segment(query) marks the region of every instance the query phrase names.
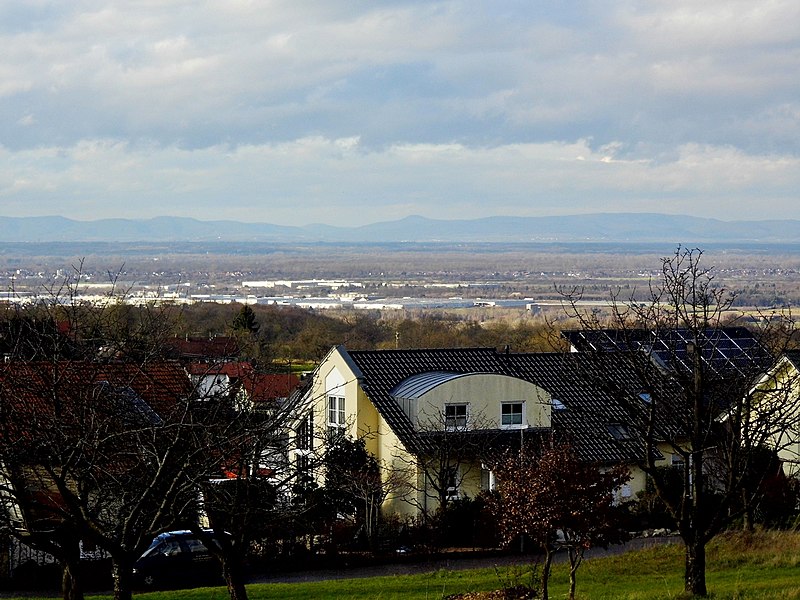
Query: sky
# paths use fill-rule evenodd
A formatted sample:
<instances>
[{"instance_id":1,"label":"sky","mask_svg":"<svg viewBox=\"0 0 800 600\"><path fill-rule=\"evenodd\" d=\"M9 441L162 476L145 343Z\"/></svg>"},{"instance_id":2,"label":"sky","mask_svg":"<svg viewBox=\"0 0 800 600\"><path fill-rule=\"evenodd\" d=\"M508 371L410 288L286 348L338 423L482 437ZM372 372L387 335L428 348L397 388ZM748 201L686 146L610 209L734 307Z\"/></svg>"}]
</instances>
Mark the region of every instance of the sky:
<instances>
[{"instance_id":1,"label":"sky","mask_svg":"<svg viewBox=\"0 0 800 600\"><path fill-rule=\"evenodd\" d=\"M458 0L125 0L3 0L0 11L0 216L60 215L82 221L110 217L140 219L166 215L283 224L360 225L418 215L442 219L622 212L685 214L727 220L800 219L800 3L795 0L620 0L616 1Z\"/></svg>"}]
</instances>

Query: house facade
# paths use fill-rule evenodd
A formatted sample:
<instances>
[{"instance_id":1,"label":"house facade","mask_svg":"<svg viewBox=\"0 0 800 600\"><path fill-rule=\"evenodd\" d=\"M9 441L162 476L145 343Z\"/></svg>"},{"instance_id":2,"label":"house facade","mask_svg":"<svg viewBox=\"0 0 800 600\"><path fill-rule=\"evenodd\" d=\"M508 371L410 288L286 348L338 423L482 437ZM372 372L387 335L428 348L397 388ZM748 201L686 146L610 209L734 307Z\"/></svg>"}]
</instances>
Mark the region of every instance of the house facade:
<instances>
[{"instance_id":1,"label":"house facade","mask_svg":"<svg viewBox=\"0 0 800 600\"><path fill-rule=\"evenodd\" d=\"M751 395L751 417L757 437L755 441L773 449L777 454L786 475L795 477L800 474L800 350L785 351L774 365L755 385Z\"/></svg>"},{"instance_id":2,"label":"house facade","mask_svg":"<svg viewBox=\"0 0 800 600\"><path fill-rule=\"evenodd\" d=\"M623 463L630 466L633 479L619 491L620 500L630 499L647 484L644 473L636 468L642 447L625 425L625 409L581 375L573 363L579 357L557 353L509 353L490 348L354 351L338 346L331 349L311 377L301 404L306 408L295 430L291 453L296 467L309 468L309 456L319 456L337 435L364 439L367 449L379 460L386 480L404 479L406 484L390 491L383 505L385 511L411 516L433 511L444 502L459 497L472 497L493 486L493 475L488 466L491 456L529 441L552 438L571 445L581 458L602 468ZM666 448L658 460L669 465L673 458ZM321 484L325 479L321 468L313 474Z\"/></svg>"},{"instance_id":3,"label":"house facade","mask_svg":"<svg viewBox=\"0 0 800 600\"><path fill-rule=\"evenodd\" d=\"M53 466L63 467L61 461L71 459L75 469L93 469L104 475L126 469L130 454L126 449L124 431L155 428L176 414L191 396L192 388L184 368L177 362L167 361L138 365L120 362L100 363L67 360L52 362L29 362L7 361L0 369L0 400L5 418L0 438L4 456L0 463L0 500L6 521L21 538L47 537L66 520L65 501L52 473L60 473L62 486L74 491L75 482L71 470L66 476ZM94 462L82 462L76 450L85 439L85 446L92 449ZM40 456L36 454L42 449L48 449Z\"/></svg>"}]
</instances>

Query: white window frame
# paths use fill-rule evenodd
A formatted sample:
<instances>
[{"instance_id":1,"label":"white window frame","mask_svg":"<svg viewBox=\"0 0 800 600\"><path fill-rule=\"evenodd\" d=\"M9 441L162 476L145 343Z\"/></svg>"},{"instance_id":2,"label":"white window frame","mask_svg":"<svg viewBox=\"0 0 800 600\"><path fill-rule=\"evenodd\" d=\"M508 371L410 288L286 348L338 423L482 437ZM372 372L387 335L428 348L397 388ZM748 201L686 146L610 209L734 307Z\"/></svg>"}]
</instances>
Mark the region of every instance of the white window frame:
<instances>
[{"instance_id":1,"label":"white window frame","mask_svg":"<svg viewBox=\"0 0 800 600\"><path fill-rule=\"evenodd\" d=\"M336 395L328 395L326 406L328 428L335 433L339 433L346 428L346 412L345 397Z\"/></svg>"},{"instance_id":2,"label":"white window frame","mask_svg":"<svg viewBox=\"0 0 800 600\"><path fill-rule=\"evenodd\" d=\"M525 401L517 400L512 401L505 401L501 402L500 424L502 429L521 429L525 427ZM520 411L519 416L520 422L518 423L504 423L504 414L503 409L508 406L509 406L520 405ZM516 413L509 413L509 415L513 417Z\"/></svg>"},{"instance_id":3,"label":"white window frame","mask_svg":"<svg viewBox=\"0 0 800 600\"><path fill-rule=\"evenodd\" d=\"M491 469L489 465L481 463L481 491L494 491L496 488L496 480L494 472Z\"/></svg>"},{"instance_id":4,"label":"white window frame","mask_svg":"<svg viewBox=\"0 0 800 600\"><path fill-rule=\"evenodd\" d=\"M446 403L444 407L443 414L445 430L450 431L456 431L465 430L469 423L469 403L463 402L458 402L456 403ZM464 408L464 412L463 416L459 414L455 414L456 409ZM447 415L449 409L454 409L454 414L451 416ZM463 418L463 424L458 423Z\"/></svg>"}]
</instances>

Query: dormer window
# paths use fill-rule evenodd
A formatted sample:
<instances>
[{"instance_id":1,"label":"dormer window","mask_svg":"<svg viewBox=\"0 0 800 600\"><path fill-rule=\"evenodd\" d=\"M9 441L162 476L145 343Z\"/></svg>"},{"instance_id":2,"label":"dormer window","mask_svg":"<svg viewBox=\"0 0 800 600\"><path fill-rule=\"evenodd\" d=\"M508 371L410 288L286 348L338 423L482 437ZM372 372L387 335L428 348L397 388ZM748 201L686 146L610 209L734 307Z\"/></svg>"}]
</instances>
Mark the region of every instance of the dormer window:
<instances>
[{"instance_id":1,"label":"dormer window","mask_svg":"<svg viewBox=\"0 0 800 600\"><path fill-rule=\"evenodd\" d=\"M465 429L467 425L467 421L468 413L467 409L468 405L467 403L458 403L454 404L446 404L444 412L445 424L445 428L448 430L456 430Z\"/></svg>"},{"instance_id":2,"label":"dormer window","mask_svg":"<svg viewBox=\"0 0 800 600\"><path fill-rule=\"evenodd\" d=\"M501 426L504 428L519 428L523 426L524 403L520 401L516 402L503 402L501 405Z\"/></svg>"}]
</instances>

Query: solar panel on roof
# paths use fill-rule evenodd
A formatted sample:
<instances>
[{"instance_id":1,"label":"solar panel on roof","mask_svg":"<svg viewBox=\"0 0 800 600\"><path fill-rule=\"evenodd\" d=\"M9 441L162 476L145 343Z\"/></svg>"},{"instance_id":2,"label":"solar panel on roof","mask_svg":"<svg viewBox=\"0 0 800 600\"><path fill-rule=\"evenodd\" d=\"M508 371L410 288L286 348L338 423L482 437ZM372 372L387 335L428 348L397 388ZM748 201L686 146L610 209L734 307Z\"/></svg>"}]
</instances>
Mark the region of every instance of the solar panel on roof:
<instances>
[{"instance_id":1,"label":"solar panel on roof","mask_svg":"<svg viewBox=\"0 0 800 600\"><path fill-rule=\"evenodd\" d=\"M719 327L697 332L680 328L664 331L633 330L567 331L563 334L577 350L614 352L619 351L640 350L648 353L662 368L687 372L693 369L692 347L699 347L703 364L708 371L720 375L765 370L772 362L772 357L748 329L740 327Z\"/></svg>"}]
</instances>

